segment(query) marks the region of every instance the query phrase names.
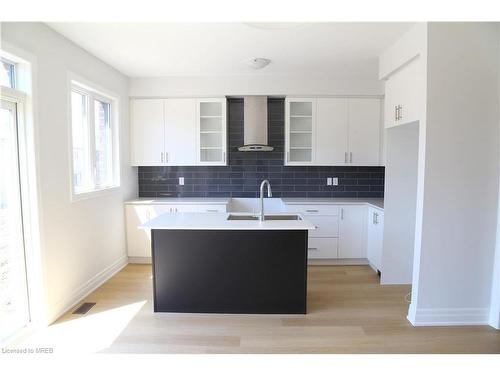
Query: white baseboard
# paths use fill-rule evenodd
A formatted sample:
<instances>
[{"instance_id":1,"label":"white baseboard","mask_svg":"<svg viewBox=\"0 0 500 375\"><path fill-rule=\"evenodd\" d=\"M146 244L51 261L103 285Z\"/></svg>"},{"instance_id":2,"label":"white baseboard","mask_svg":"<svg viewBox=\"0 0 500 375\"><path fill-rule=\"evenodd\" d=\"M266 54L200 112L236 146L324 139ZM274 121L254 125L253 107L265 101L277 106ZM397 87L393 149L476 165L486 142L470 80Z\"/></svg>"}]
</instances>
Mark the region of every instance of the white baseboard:
<instances>
[{"instance_id":1,"label":"white baseboard","mask_svg":"<svg viewBox=\"0 0 500 375\"><path fill-rule=\"evenodd\" d=\"M130 257L129 255L128 260L128 262L134 264L152 264L152 258L150 257Z\"/></svg>"},{"instance_id":2,"label":"white baseboard","mask_svg":"<svg viewBox=\"0 0 500 375\"><path fill-rule=\"evenodd\" d=\"M363 258L358 258L360 259L308 259L308 265L369 265L368 260Z\"/></svg>"},{"instance_id":3,"label":"white baseboard","mask_svg":"<svg viewBox=\"0 0 500 375\"><path fill-rule=\"evenodd\" d=\"M121 270L128 264L128 259L125 254L118 259L78 288L72 292L68 298L51 307L52 314L48 317L48 324L52 323L71 309L82 300Z\"/></svg>"},{"instance_id":4,"label":"white baseboard","mask_svg":"<svg viewBox=\"0 0 500 375\"><path fill-rule=\"evenodd\" d=\"M454 308L450 309L434 308L420 308L415 309L410 305L409 313L407 318L413 326L442 326L465 325L488 325L489 312L487 308Z\"/></svg>"}]
</instances>

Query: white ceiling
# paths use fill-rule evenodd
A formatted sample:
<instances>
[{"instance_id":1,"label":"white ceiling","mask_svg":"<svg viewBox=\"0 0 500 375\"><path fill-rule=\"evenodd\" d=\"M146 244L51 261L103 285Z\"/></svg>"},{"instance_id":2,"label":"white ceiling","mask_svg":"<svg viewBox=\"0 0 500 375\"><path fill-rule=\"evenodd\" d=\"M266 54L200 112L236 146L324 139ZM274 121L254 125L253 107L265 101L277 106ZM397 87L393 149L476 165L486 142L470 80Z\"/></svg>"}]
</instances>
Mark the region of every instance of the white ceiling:
<instances>
[{"instance_id":1,"label":"white ceiling","mask_svg":"<svg viewBox=\"0 0 500 375\"><path fill-rule=\"evenodd\" d=\"M376 77L377 57L386 48L392 44L410 27L411 23L295 23L291 24L239 23L48 23L49 26L129 77L192 76L207 76L261 74L305 75L316 74L329 74L368 78ZM252 57L262 57L272 59L271 64L262 70L254 70L245 63Z\"/></svg>"}]
</instances>

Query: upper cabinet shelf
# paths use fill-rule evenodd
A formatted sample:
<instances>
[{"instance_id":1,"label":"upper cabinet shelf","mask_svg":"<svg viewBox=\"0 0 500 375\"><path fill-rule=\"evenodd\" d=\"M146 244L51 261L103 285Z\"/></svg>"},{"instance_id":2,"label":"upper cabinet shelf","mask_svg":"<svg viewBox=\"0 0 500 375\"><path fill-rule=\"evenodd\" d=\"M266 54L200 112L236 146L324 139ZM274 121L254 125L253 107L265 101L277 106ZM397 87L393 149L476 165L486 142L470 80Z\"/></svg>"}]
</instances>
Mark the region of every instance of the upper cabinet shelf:
<instances>
[{"instance_id":1,"label":"upper cabinet shelf","mask_svg":"<svg viewBox=\"0 0 500 375\"><path fill-rule=\"evenodd\" d=\"M226 165L226 128L226 98L205 99L185 98L173 99L132 99L130 104L131 112L131 143L132 147L131 164L135 166L168 166L211 165Z\"/></svg>"},{"instance_id":2,"label":"upper cabinet shelf","mask_svg":"<svg viewBox=\"0 0 500 375\"><path fill-rule=\"evenodd\" d=\"M287 98L285 104L285 165L311 165L340 166L344 165L361 166L372 166L380 165L380 139L381 135L380 116L380 99L374 98Z\"/></svg>"}]
</instances>

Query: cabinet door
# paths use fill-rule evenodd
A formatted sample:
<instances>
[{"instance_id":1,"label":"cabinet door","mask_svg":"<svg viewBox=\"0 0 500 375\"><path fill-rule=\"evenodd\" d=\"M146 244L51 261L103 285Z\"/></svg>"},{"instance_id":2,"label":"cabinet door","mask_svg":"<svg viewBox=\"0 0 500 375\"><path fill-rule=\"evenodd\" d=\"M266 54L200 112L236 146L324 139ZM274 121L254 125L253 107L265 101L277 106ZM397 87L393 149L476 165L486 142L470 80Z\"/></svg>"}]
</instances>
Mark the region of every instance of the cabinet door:
<instances>
[{"instance_id":1,"label":"cabinet door","mask_svg":"<svg viewBox=\"0 0 500 375\"><path fill-rule=\"evenodd\" d=\"M134 99L130 101L131 109L131 145L132 149L131 156L131 164L134 166L158 166L163 165L165 131L164 124L164 111L163 100L159 99Z\"/></svg>"},{"instance_id":2,"label":"cabinet door","mask_svg":"<svg viewBox=\"0 0 500 375\"><path fill-rule=\"evenodd\" d=\"M315 154L315 143L316 139L315 135L316 119L316 100L312 98L287 98L285 102L285 151L286 149L285 165L310 165L314 164Z\"/></svg>"},{"instance_id":3,"label":"cabinet door","mask_svg":"<svg viewBox=\"0 0 500 375\"><path fill-rule=\"evenodd\" d=\"M196 99L168 99L164 100L165 110L165 164L176 166L187 166L196 164Z\"/></svg>"},{"instance_id":4,"label":"cabinet door","mask_svg":"<svg viewBox=\"0 0 500 375\"><path fill-rule=\"evenodd\" d=\"M379 165L380 143L380 99L363 99L348 99L349 135L349 164L361 166L375 166Z\"/></svg>"},{"instance_id":5,"label":"cabinet door","mask_svg":"<svg viewBox=\"0 0 500 375\"><path fill-rule=\"evenodd\" d=\"M127 249L128 256L133 257L151 257L151 231L146 229L140 229L138 226L164 213L170 212L171 206L165 205L125 205L126 223Z\"/></svg>"},{"instance_id":6,"label":"cabinet door","mask_svg":"<svg viewBox=\"0 0 500 375\"><path fill-rule=\"evenodd\" d=\"M367 256L368 260L374 269L381 271L381 266L383 243L383 225L384 219L383 212L374 208L370 207L368 210L367 231Z\"/></svg>"},{"instance_id":7,"label":"cabinet door","mask_svg":"<svg viewBox=\"0 0 500 375\"><path fill-rule=\"evenodd\" d=\"M217 98L215 99L201 99L197 101L197 164L202 165L227 165L227 158L226 154L227 150L227 138L226 133L227 129L226 114L226 98Z\"/></svg>"},{"instance_id":8,"label":"cabinet door","mask_svg":"<svg viewBox=\"0 0 500 375\"><path fill-rule=\"evenodd\" d=\"M422 70L423 68L420 59L416 59L390 76L385 85L385 127L388 128L420 120L422 113L422 107L424 95L423 93L425 82ZM399 110L396 109L399 105Z\"/></svg>"},{"instance_id":9,"label":"cabinet door","mask_svg":"<svg viewBox=\"0 0 500 375\"><path fill-rule=\"evenodd\" d=\"M352 258L366 258L365 221L366 223L366 207L362 205L344 205L340 207L339 236L339 245L338 256L345 259Z\"/></svg>"},{"instance_id":10,"label":"cabinet door","mask_svg":"<svg viewBox=\"0 0 500 375\"><path fill-rule=\"evenodd\" d=\"M318 98L317 103L316 146L316 154L315 165L345 165L348 161L348 108L347 99L339 98Z\"/></svg>"}]
</instances>

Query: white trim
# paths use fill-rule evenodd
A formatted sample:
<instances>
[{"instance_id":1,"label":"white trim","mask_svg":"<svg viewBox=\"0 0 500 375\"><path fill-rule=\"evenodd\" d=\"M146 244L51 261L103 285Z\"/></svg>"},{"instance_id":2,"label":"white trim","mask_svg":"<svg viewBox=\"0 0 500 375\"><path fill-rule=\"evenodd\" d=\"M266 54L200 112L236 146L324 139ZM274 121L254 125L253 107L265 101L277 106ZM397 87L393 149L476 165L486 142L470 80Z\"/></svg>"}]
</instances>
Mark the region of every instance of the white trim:
<instances>
[{"instance_id":1,"label":"white trim","mask_svg":"<svg viewBox=\"0 0 500 375\"><path fill-rule=\"evenodd\" d=\"M318 266L325 265L323 266L332 265L369 265L369 263L367 259L363 258L357 258L349 259L345 258L333 259L315 259L309 258L308 261L308 265L313 266Z\"/></svg>"},{"instance_id":2,"label":"white trim","mask_svg":"<svg viewBox=\"0 0 500 375\"><path fill-rule=\"evenodd\" d=\"M68 145L70 177L70 201L75 202L118 192L121 185L121 165L120 161L121 143L121 132L119 120L119 114L120 108L119 95L94 83L87 79L72 72L68 72L67 90L68 94ZM90 165L91 171L92 187L89 191L76 192L74 188L73 173L74 162L73 157L72 116L72 111L71 94L75 91L88 96L88 112L89 140L91 160ZM95 162L94 158L95 150L95 132L93 100L98 100L109 104L110 108L110 117L112 144L113 185L102 187L95 186Z\"/></svg>"},{"instance_id":3,"label":"white trim","mask_svg":"<svg viewBox=\"0 0 500 375\"><path fill-rule=\"evenodd\" d=\"M128 257L124 254L110 265L105 268L76 289L66 298L51 307L51 314L48 318L48 323L51 324L71 309L81 301L124 268L128 263Z\"/></svg>"},{"instance_id":4,"label":"white trim","mask_svg":"<svg viewBox=\"0 0 500 375\"><path fill-rule=\"evenodd\" d=\"M152 264L152 257L130 257L129 255L128 260L128 262L132 264Z\"/></svg>"},{"instance_id":5,"label":"white trim","mask_svg":"<svg viewBox=\"0 0 500 375\"><path fill-rule=\"evenodd\" d=\"M413 326L445 326L468 325L488 325L489 309L487 308L453 308L449 309L433 308L420 308L415 310L415 309L411 303L407 318Z\"/></svg>"},{"instance_id":6,"label":"white trim","mask_svg":"<svg viewBox=\"0 0 500 375\"><path fill-rule=\"evenodd\" d=\"M0 50L0 56L5 57L16 63L16 89L2 90L2 95L15 99L21 99L23 103L23 111L19 114L24 120L23 126L18 128L19 156L23 166L21 170L21 184L25 187L21 190L23 202L23 220L25 244L26 264L28 276L28 290L30 301L30 309L31 323L19 333L19 337L32 330L36 330L40 326L45 325L46 319L47 296L44 287L47 283L45 248L44 249L43 214L40 169L40 152L39 139L37 89L37 58L32 54L12 44L3 41Z\"/></svg>"}]
</instances>

